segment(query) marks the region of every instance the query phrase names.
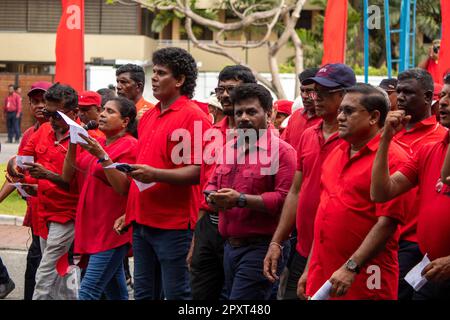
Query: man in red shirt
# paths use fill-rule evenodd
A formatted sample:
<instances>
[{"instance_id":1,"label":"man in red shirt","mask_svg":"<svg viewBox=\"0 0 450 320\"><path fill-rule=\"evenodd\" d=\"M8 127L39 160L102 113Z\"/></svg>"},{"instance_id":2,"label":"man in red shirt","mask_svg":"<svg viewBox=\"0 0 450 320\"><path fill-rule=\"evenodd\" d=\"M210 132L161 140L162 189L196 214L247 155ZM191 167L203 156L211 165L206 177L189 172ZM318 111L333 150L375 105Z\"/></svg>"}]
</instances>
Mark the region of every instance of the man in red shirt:
<instances>
[{"instance_id":1,"label":"man in red shirt","mask_svg":"<svg viewBox=\"0 0 450 320\"><path fill-rule=\"evenodd\" d=\"M292 112L292 109L293 101L285 100L276 100L273 107L274 114L272 117L273 121L272 121L275 128L279 130L281 134L285 128L280 127L281 126L284 120L290 116Z\"/></svg>"},{"instance_id":2,"label":"man in red shirt","mask_svg":"<svg viewBox=\"0 0 450 320\"><path fill-rule=\"evenodd\" d=\"M313 82L316 90L311 94L315 96L316 114L321 120L318 124L305 130L300 140L297 155L298 162L293 184L286 198L281 217L271 242L280 243L289 237L296 224L297 237L296 246L291 248L294 252L283 299L297 299L297 283L304 270L310 251L313 239L314 221L320 198L320 178L323 162L329 153L342 142L338 135L338 124L337 119L338 109L345 94L344 89L353 86L356 82L355 74L351 68L343 64L332 65L331 72L318 72L314 77L303 80L302 85L311 85L307 83ZM264 261L264 269L266 277L273 282L276 278L275 269L282 254L277 246L270 246Z\"/></svg>"},{"instance_id":3,"label":"man in red shirt","mask_svg":"<svg viewBox=\"0 0 450 320\"><path fill-rule=\"evenodd\" d=\"M449 217L450 199L450 186L444 184L444 180L449 185L450 164L449 137L448 133L438 141L426 144L403 166L391 176L386 169L389 163L386 154L393 136L405 126L411 119L411 115L406 115L404 111L389 112L385 126L383 137L373 167L371 193L373 200L382 202L387 201L417 186L420 197L418 204L418 210L417 237L421 255L428 254L431 263L423 269L422 274L428 281L419 291L413 294L413 300L432 299L450 299L450 221ZM440 121L443 126L450 128L450 79L446 79L440 97Z\"/></svg>"},{"instance_id":4,"label":"man in red shirt","mask_svg":"<svg viewBox=\"0 0 450 320\"><path fill-rule=\"evenodd\" d=\"M8 134L8 143L12 143L13 136L15 136L15 143L19 143L20 136L19 119L21 115L22 111L22 107L21 98L14 90L14 85L8 85L8 95L5 99L4 104L4 114L6 118L6 123Z\"/></svg>"},{"instance_id":5,"label":"man in red shirt","mask_svg":"<svg viewBox=\"0 0 450 320\"><path fill-rule=\"evenodd\" d=\"M316 116L314 101L310 93L314 91L314 84L312 83L306 85L302 84L305 79L314 77L319 70L319 68L308 68L299 74L299 79L301 84L300 89L302 101L304 107L293 112L289 119L288 124L281 136L282 139L290 144L298 151L298 146L301 136L306 128L310 127L316 124L320 121L320 118Z\"/></svg>"},{"instance_id":6,"label":"man in red shirt","mask_svg":"<svg viewBox=\"0 0 450 320\"><path fill-rule=\"evenodd\" d=\"M38 179L38 197L39 235L41 239L40 243L42 252L42 259L36 274L36 284L32 300L59 299L52 291L57 279L56 263L60 257L68 252L74 237L74 223L78 194L68 191L68 186L60 177L69 140L69 127L56 111L64 112L69 118L76 120L78 112L78 97L76 92L73 88L58 83L50 87L45 94L46 105L42 112L45 117L50 119L50 123L44 123L30 138L27 144L17 155L22 156L34 156L34 163L27 163L28 170L32 178Z\"/></svg>"},{"instance_id":7,"label":"man in red shirt","mask_svg":"<svg viewBox=\"0 0 450 320\"><path fill-rule=\"evenodd\" d=\"M198 215L198 219L193 237L192 243L187 260L188 265L190 268L192 296L194 300L218 300L227 295L224 291L223 249L224 241L218 230L218 223L219 219L216 212L212 212L205 201L204 202L203 192L200 196L202 200ZM222 148L231 137L226 134L234 131L236 127L234 117L234 108L230 100L230 95L235 87L243 83L256 83L256 80L251 70L244 66L238 65L226 66L219 74L218 79L218 84L215 90L219 103L224 105L223 109L226 115L225 118L213 126L214 134L221 137L221 139L213 140L208 146L208 148L216 147L217 149ZM215 162L209 165L202 161L200 179L200 183L202 192L215 167ZM211 154L213 158L217 154Z\"/></svg>"},{"instance_id":8,"label":"man in red shirt","mask_svg":"<svg viewBox=\"0 0 450 320\"><path fill-rule=\"evenodd\" d=\"M434 87L433 79L427 71L417 68L407 70L399 74L398 79L397 91L398 109L406 112L406 115L411 116L411 120L397 133L393 139L411 156L414 156L425 143L441 141L443 137L447 134L447 130L437 122L436 118L431 111L431 105L433 97ZM411 207L406 218L406 224L402 227L400 232L399 251L400 278L399 281L399 300L411 300L413 293L413 288L404 280L404 276L423 258L417 243L417 236L416 232L418 211L417 211L420 194L415 197L416 204L411 198Z\"/></svg>"},{"instance_id":9,"label":"man in red shirt","mask_svg":"<svg viewBox=\"0 0 450 320\"><path fill-rule=\"evenodd\" d=\"M127 64L120 67L116 70L117 93L119 96L123 96L129 99L135 103L137 111L137 119L139 120L145 112L153 108L155 106L143 98L143 93L145 85L145 75L144 71L142 67L134 64Z\"/></svg>"},{"instance_id":10,"label":"man in red shirt","mask_svg":"<svg viewBox=\"0 0 450 320\"><path fill-rule=\"evenodd\" d=\"M323 163L321 180L322 192L314 226L314 239L308 263L298 285L298 297L313 296L326 281L331 282L330 297L337 299L397 299L398 263L397 259L398 223L403 220L405 199L397 199L382 205L370 201L370 186L372 163L379 145L381 129L389 109L388 97L378 89L367 84L359 84L348 89L340 106L338 117L339 135L345 141L334 149ZM394 170L407 160L407 155L399 146L393 145L389 154L391 165L389 169Z\"/></svg>"},{"instance_id":11,"label":"man in red shirt","mask_svg":"<svg viewBox=\"0 0 450 320\"><path fill-rule=\"evenodd\" d=\"M442 79L439 70L439 55L441 40L438 39L434 40L428 51L428 58L422 61L418 64L418 68L424 69L430 73L434 81L435 82L440 84L442 83Z\"/></svg>"},{"instance_id":12,"label":"man in red shirt","mask_svg":"<svg viewBox=\"0 0 450 320\"><path fill-rule=\"evenodd\" d=\"M198 106L189 100L193 96L197 75L197 66L195 61L187 51L179 48L170 47L155 51L152 58L153 66L152 86L154 95L159 101L158 105L144 114L138 125L138 136L137 159L130 176L139 182L148 184L155 183L143 189L134 182L130 189L127 210L127 222L134 221L133 236L135 299L161 299L161 288L166 299L190 299L189 275L185 259L188 253L199 207L198 203L200 168L202 160L202 135L211 125L207 116ZM195 136L199 137L194 141Z\"/></svg>"},{"instance_id":13,"label":"man in red shirt","mask_svg":"<svg viewBox=\"0 0 450 320\"><path fill-rule=\"evenodd\" d=\"M278 272L282 271L289 252L289 242L277 243L269 243L277 224L283 203L292 181L296 158L295 150L291 146L280 139L267 127L272 111L272 99L269 91L260 85L248 83L237 86L231 93L231 101L234 106L235 120L238 130L237 137L226 144L218 157L219 161L205 189L208 194L207 200L211 210L219 212L219 231L222 237L226 239L224 250L225 283L229 300L242 299L257 300L270 298L275 285L264 277L261 263L269 245L275 245L281 248L286 247L284 251L284 263L280 263Z\"/></svg>"}]
</instances>

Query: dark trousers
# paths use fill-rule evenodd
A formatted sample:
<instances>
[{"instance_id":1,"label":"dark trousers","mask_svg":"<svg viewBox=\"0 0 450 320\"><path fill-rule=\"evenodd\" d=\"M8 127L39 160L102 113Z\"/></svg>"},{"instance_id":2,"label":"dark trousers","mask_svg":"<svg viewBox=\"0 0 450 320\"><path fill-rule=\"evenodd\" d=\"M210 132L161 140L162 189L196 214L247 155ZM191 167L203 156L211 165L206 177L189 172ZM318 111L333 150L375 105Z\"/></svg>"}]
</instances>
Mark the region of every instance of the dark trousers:
<instances>
[{"instance_id":1,"label":"dark trousers","mask_svg":"<svg viewBox=\"0 0 450 320\"><path fill-rule=\"evenodd\" d=\"M133 223L133 230L134 273L134 298L137 300L158 300L162 298L162 294L168 300L191 300L191 295L189 281L189 275L186 261L186 257L190 247L192 236L192 230L169 230L154 228L136 223Z\"/></svg>"},{"instance_id":2,"label":"dark trousers","mask_svg":"<svg viewBox=\"0 0 450 320\"><path fill-rule=\"evenodd\" d=\"M35 276L41 260L42 255L41 252L39 236L32 234L32 242L28 250L27 259L27 263L25 272L24 293L24 300L32 300L35 284Z\"/></svg>"},{"instance_id":3,"label":"dark trousers","mask_svg":"<svg viewBox=\"0 0 450 320\"><path fill-rule=\"evenodd\" d=\"M3 263L1 257L0 260L0 284L4 284L8 282L9 280L9 275L5 266Z\"/></svg>"},{"instance_id":4,"label":"dark trousers","mask_svg":"<svg viewBox=\"0 0 450 320\"><path fill-rule=\"evenodd\" d=\"M414 292L413 300L450 300L450 279L441 283L427 282L418 292Z\"/></svg>"},{"instance_id":5,"label":"dark trousers","mask_svg":"<svg viewBox=\"0 0 450 320\"><path fill-rule=\"evenodd\" d=\"M289 269L289 273L286 285L286 289L282 300L295 300L299 299L297 295L297 285L300 278L304 271L307 262L307 258L300 255L295 248L291 251L295 251Z\"/></svg>"},{"instance_id":6,"label":"dark trousers","mask_svg":"<svg viewBox=\"0 0 450 320\"><path fill-rule=\"evenodd\" d=\"M218 225L212 223L208 214L205 214L202 218L198 220L196 226L194 234L195 240L191 264L190 277L192 296L194 300L213 300L226 299L226 294L224 291L224 272L223 267L224 241L218 230Z\"/></svg>"},{"instance_id":7,"label":"dark trousers","mask_svg":"<svg viewBox=\"0 0 450 320\"><path fill-rule=\"evenodd\" d=\"M8 141L9 142L11 143L14 136L15 136L15 142L19 141L20 136L20 132L19 125L18 127L19 122L16 115L16 112L7 112L7 121Z\"/></svg>"},{"instance_id":8,"label":"dark trousers","mask_svg":"<svg viewBox=\"0 0 450 320\"><path fill-rule=\"evenodd\" d=\"M406 241L403 240L399 242L399 250L398 254L399 264L399 276L398 299L401 300L410 300L413 298L414 290L404 279L407 273L422 260L423 254L420 252L418 244L414 242Z\"/></svg>"},{"instance_id":9,"label":"dark trousers","mask_svg":"<svg viewBox=\"0 0 450 320\"><path fill-rule=\"evenodd\" d=\"M254 244L238 247L234 247L226 240L224 248L224 260L225 282L227 289L229 300L269 300L278 287L279 281L272 283L263 275L263 262L267 252L270 240L266 243ZM282 258L279 262L277 269L277 273L279 276L286 264L289 254L290 249L289 240L283 243L284 248Z\"/></svg>"}]
</instances>

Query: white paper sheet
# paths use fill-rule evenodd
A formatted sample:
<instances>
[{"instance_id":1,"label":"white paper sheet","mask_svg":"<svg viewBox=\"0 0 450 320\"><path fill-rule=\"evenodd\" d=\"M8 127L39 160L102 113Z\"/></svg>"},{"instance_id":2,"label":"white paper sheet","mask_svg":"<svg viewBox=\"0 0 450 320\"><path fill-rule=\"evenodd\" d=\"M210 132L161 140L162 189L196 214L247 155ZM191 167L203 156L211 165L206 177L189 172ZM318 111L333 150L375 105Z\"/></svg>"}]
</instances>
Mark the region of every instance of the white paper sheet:
<instances>
[{"instance_id":1,"label":"white paper sheet","mask_svg":"<svg viewBox=\"0 0 450 320\"><path fill-rule=\"evenodd\" d=\"M133 179L137 186L140 192L142 192L152 187L156 184L155 182L149 183L145 183L138 181L134 179Z\"/></svg>"},{"instance_id":2,"label":"white paper sheet","mask_svg":"<svg viewBox=\"0 0 450 320\"><path fill-rule=\"evenodd\" d=\"M34 163L34 157L32 156L21 156L17 155L16 158L16 162L17 166L23 169L26 169L30 167L23 164L25 163Z\"/></svg>"},{"instance_id":3,"label":"white paper sheet","mask_svg":"<svg viewBox=\"0 0 450 320\"><path fill-rule=\"evenodd\" d=\"M20 196L27 198L32 196L28 194L23 188L24 185L28 185L29 187L29 184L16 183L12 183L13 186L16 187L17 191L22 195Z\"/></svg>"},{"instance_id":4,"label":"white paper sheet","mask_svg":"<svg viewBox=\"0 0 450 320\"><path fill-rule=\"evenodd\" d=\"M312 300L328 300L330 296L330 292L332 287L332 284L328 279L322 286L313 296L311 299Z\"/></svg>"},{"instance_id":5,"label":"white paper sheet","mask_svg":"<svg viewBox=\"0 0 450 320\"><path fill-rule=\"evenodd\" d=\"M430 263L430 261L426 253L421 262L414 267L405 277L405 281L409 283L414 289L416 291L418 291L427 283L427 279L421 275L421 273L426 266Z\"/></svg>"},{"instance_id":6,"label":"white paper sheet","mask_svg":"<svg viewBox=\"0 0 450 320\"><path fill-rule=\"evenodd\" d=\"M70 129L70 139L71 143L78 143L87 144L87 142L78 135L80 133L86 136L89 136L88 132L81 126L77 123L68 117L63 112L57 111L68 125L69 125Z\"/></svg>"}]
</instances>

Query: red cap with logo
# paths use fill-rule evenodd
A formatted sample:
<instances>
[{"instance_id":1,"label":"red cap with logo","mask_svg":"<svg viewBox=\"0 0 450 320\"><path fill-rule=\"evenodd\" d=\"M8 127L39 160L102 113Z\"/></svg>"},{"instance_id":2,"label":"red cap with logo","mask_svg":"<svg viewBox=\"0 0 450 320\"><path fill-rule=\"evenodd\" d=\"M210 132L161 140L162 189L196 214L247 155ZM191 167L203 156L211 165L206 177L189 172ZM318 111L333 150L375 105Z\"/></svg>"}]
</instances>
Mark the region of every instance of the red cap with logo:
<instances>
[{"instance_id":1,"label":"red cap with logo","mask_svg":"<svg viewBox=\"0 0 450 320\"><path fill-rule=\"evenodd\" d=\"M98 108L102 107L101 106L101 95L96 92L92 91L84 91L79 94L78 99L78 105L81 106L90 106L94 105Z\"/></svg>"}]
</instances>

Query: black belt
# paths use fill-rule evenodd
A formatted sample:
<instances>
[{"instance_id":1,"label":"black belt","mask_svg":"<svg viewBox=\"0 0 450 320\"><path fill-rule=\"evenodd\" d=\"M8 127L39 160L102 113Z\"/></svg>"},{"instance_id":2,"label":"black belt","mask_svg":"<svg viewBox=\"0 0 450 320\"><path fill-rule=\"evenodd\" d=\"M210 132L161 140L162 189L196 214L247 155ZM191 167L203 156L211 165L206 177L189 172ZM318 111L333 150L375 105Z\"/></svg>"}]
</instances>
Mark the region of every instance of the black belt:
<instances>
[{"instance_id":1,"label":"black belt","mask_svg":"<svg viewBox=\"0 0 450 320\"><path fill-rule=\"evenodd\" d=\"M258 236L260 237L255 237L237 238L231 237L227 239L227 240L231 246L235 248L240 247L242 247L257 244L269 244L271 240L271 236Z\"/></svg>"}]
</instances>

